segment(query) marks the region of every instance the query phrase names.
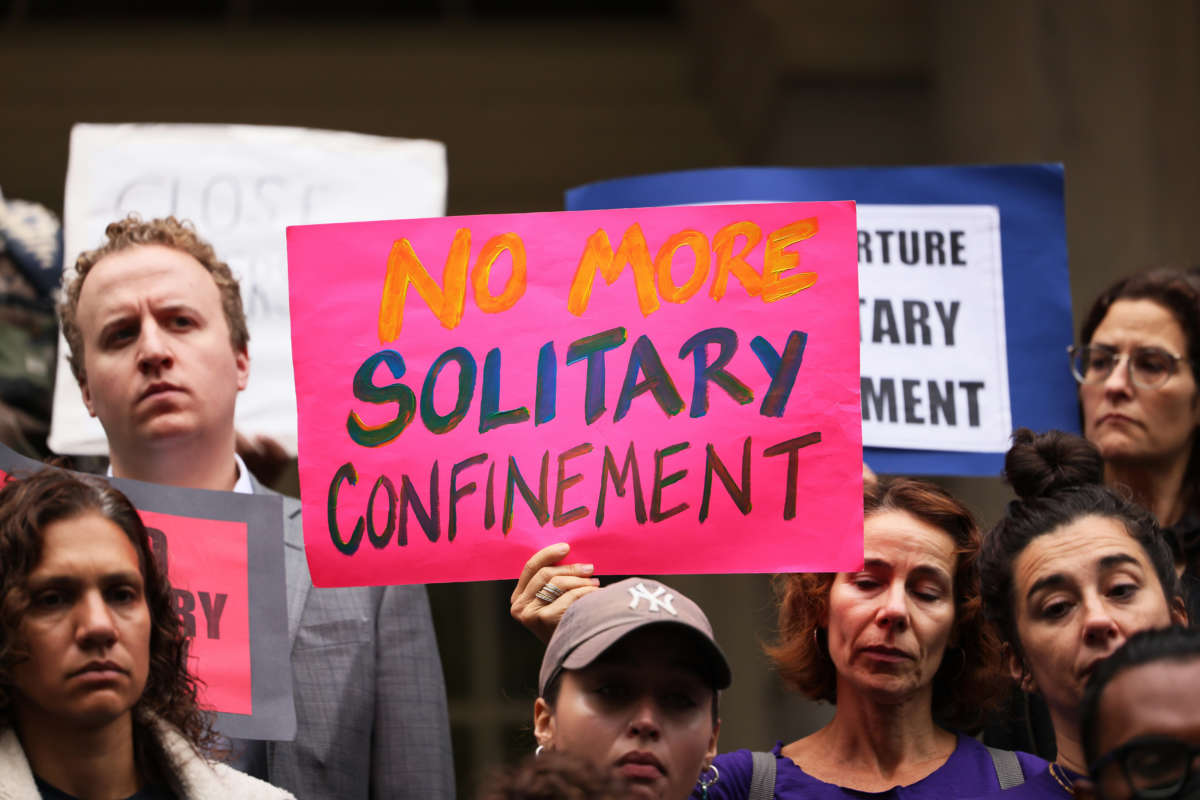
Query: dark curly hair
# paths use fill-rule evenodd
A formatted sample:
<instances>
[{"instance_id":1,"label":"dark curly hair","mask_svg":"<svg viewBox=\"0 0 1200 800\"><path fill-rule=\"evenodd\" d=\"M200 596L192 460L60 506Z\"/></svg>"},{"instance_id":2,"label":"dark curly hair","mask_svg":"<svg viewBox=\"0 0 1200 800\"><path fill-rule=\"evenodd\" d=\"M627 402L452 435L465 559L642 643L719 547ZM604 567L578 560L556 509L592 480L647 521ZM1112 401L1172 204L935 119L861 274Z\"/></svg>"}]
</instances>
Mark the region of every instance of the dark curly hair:
<instances>
[{"instance_id":1,"label":"dark curly hair","mask_svg":"<svg viewBox=\"0 0 1200 800\"><path fill-rule=\"evenodd\" d=\"M248 349L249 333L239 286L228 265L217 258L211 245L200 237L190 222L177 220L174 216L144 221L136 214L130 214L124 219L110 223L105 230L107 240L98 248L81 253L76 261L74 275L64 288L62 300L58 307L64 337L69 345L68 361L76 380L81 386L86 383L85 344L78 322L78 304L84 282L93 267L106 256L141 245L159 245L178 250L196 259L211 275L218 289L234 352L239 353Z\"/></svg>"},{"instance_id":2,"label":"dark curly hair","mask_svg":"<svg viewBox=\"0 0 1200 800\"><path fill-rule=\"evenodd\" d=\"M986 612L1008 642L1021 654L1014 615L1013 567L1018 556L1033 539L1087 516L1110 518L1122 524L1128 534L1142 546L1160 582L1169 608L1180 595L1180 582L1175 570L1173 553L1153 514L1103 484L1103 461L1096 447L1081 437L1055 430L1039 435L1024 427L1014 432L1013 443L1005 458L1005 475L1019 498L1009 503L1004 518L989 532L984 542L980 562Z\"/></svg>"},{"instance_id":3,"label":"dark curly hair","mask_svg":"<svg viewBox=\"0 0 1200 800\"><path fill-rule=\"evenodd\" d=\"M960 730L972 730L981 724L985 713L997 704L1008 685L1001 670L1001 644L983 615L977 559L981 536L972 514L946 491L931 483L903 478L885 478L864 485L864 511L866 517L891 511L902 511L948 534L954 540L956 561L953 578L955 615L948 653L961 652L961 656L944 657L933 679L933 714L940 722ZM774 577L779 606L777 643L765 648L784 681L792 688L815 700L836 701L836 670L826 643L826 633L820 622L828 611L830 591L836 576L832 573L793 573Z\"/></svg>"},{"instance_id":4,"label":"dark curly hair","mask_svg":"<svg viewBox=\"0 0 1200 800\"><path fill-rule=\"evenodd\" d=\"M209 718L197 705L197 681L187 669L188 642L164 572L153 554L143 522L128 498L101 479L50 467L25 476L8 476L0 493L0 729L13 726L13 667L28 656L20 633L22 620L30 602L27 587L28 576L41 562L44 530L52 523L94 513L112 522L125 533L137 552L151 624L149 671L146 686L134 709L136 718L143 719L148 712L172 724L202 752L215 753L215 739Z\"/></svg>"}]
</instances>

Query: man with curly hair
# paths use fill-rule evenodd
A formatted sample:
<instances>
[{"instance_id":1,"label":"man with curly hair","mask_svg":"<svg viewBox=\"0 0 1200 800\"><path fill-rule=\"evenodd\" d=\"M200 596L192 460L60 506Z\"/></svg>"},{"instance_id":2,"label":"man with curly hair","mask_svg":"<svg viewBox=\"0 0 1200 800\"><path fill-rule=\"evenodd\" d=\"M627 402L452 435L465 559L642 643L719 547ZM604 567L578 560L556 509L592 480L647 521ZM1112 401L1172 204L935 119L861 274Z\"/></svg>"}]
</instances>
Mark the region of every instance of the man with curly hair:
<instances>
[{"instance_id":1,"label":"man with curly hair","mask_svg":"<svg viewBox=\"0 0 1200 800\"><path fill-rule=\"evenodd\" d=\"M71 365L89 412L100 419L108 438L112 472L115 476L193 488L265 493L235 453L234 412L237 396L249 379L248 333L238 285L227 267L189 225L170 218L147 221L131 216L108 226L104 245L80 255L66 286L60 312ZM304 798L447 798L455 795L443 677L424 586L314 589L304 555L299 501L284 498L284 520L289 629L298 733L292 742L236 743L236 765Z\"/></svg>"}]
</instances>

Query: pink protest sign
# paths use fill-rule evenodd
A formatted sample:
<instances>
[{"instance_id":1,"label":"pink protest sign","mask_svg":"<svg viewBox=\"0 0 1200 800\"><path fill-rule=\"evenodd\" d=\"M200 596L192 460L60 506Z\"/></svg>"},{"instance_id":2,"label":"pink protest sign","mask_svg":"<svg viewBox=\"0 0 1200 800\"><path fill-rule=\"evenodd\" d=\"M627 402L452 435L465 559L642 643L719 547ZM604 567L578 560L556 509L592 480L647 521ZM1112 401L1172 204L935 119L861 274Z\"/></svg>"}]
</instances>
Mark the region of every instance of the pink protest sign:
<instances>
[{"instance_id":1,"label":"pink protest sign","mask_svg":"<svg viewBox=\"0 0 1200 800\"><path fill-rule=\"evenodd\" d=\"M533 551L553 541L571 541L573 560L593 562L602 574L844 570L861 564L861 428L855 207L849 201L477 216L290 227L288 245L294 365L298 397L300 473L307 555L315 584L336 586L514 578Z\"/></svg>"},{"instance_id":2,"label":"pink protest sign","mask_svg":"<svg viewBox=\"0 0 1200 800\"><path fill-rule=\"evenodd\" d=\"M178 610L191 643L188 652L190 670L205 681L199 692L201 703L218 711L246 715L252 714L251 662L247 528L246 522L203 519L140 510L157 559L165 563Z\"/></svg>"}]
</instances>

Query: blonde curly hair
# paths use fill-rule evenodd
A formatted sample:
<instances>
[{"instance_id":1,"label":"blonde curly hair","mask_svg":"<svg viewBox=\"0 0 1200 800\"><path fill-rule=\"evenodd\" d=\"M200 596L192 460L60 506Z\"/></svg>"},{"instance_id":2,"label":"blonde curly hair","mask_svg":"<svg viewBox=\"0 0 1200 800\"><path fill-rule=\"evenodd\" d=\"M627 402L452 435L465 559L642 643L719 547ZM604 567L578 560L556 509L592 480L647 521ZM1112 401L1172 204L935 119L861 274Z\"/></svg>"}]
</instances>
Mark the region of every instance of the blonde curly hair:
<instances>
[{"instance_id":1,"label":"blonde curly hair","mask_svg":"<svg viewBox=\"0 0 1200 800\"><path fill-rule=\"evenodd\" d=\"M84 281L93 267L105 257L140 245L160 245L175 249L192 256L211 274L220 294L222 307L230 333L231 345L237 354L248 348L249 334L239 286L227 264L217 258L211 245L199 237L191 223L179 220L172 216L144 221L136 214L130 214L124 219L110 223L105 230L107 240L98 248L84 252L76 259L74 275L64 289L62 300L58 307L64 336L69 346L68 362L77 381L82 386L87 382L84 360L84 340L77 318L78 304Z\"/></svg>"}]
</instances>

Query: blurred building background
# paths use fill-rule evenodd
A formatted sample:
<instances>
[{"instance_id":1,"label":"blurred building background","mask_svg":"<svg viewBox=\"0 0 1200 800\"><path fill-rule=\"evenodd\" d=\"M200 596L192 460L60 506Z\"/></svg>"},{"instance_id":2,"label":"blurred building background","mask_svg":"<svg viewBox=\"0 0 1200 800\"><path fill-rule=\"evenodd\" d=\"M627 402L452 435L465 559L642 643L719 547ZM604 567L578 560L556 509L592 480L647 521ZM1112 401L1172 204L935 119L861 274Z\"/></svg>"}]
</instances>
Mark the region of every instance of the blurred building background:
<instances>
[{"instance_id":1,"label":"blurred building background","mask_svg":"<svg viewBox=\"0 0 1200 800\"><path fill-rule=\"evenodd\" d=\"M228 122L307 126L440 140L448 146L450 214L561 210L564 189L584 182L639 173L728 165L867 165L1060 161L1066 164L1068 237L1076 320L1102 286L1121 275L1155 263L1200 263L1200 9L1196 0L846 0L339 0L335 2L260 0L0 0L0 184L6 197L38 201L61 213L69 130L74 122ZM530 718L541 646L506 615L511 583L430 586L449 691L461 796L471 796L488 769L531 751ZM668 579L705 605L735 666L736 682L723 701L722 749L769 746L813 729L827 712L785 694L758 648L771 631L772 603L765 576L690 577ZM998 479L946 481L990 523L1007 497Z\"/></svg>"}]
</instances>

